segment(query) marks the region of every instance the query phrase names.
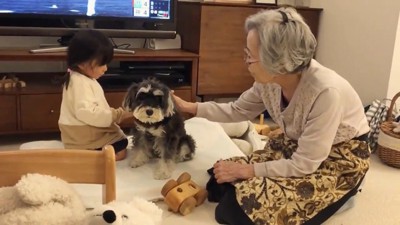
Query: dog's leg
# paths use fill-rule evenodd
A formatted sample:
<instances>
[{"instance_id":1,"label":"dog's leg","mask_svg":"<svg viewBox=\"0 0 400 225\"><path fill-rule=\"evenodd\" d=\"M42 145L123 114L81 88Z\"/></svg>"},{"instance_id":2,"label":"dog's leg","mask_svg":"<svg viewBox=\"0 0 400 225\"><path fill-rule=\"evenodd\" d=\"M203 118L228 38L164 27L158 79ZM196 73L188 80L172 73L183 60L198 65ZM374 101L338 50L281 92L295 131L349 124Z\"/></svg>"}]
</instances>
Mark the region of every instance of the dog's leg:
<instances>
[{"instance_id":1,"label":"dog's leg","mask_svg":"<svg viewBox=\"0 0 400 225\"><path fill-rule=\"evenodd\" d=\"M180 142L178 148L178 153L176 156L175 161L177 162L181 162L190 160L193 158L195 150L195 142L193 138L189 135L188 135L181 137Z\"/></svg>"},{"instance_id":2,"label":"dog's leg","mask_svg":"<svg viewBox=\"0 0 400 225\"><path fill-rule=\"evenodd\" d=\"M154 171L154 179L160 180L170 178L172 173L174 170L174 156L176 153L176 148L172 148L170 142L171 140L167 139L164 137L160 138L157 138L155 143L153 147L158 154L159 154L159 159L157 163L156 167Z\"/></svg>"},{"instance_id":3,"label":"dog's leg","mask_svg":"<svg viewBox=\"0 0 400 225\"><path fill-rule=\"evenodd\" d=\"M177 162L182 162L190 160L193 158L193 154L190 149L188 145L186 144L182 144L181 148L180 149L179 153L176 157L176 162L179 163Z\"/></svg>"},{"instance_id":4,"label":"dog's leg","mask_svg":"<svg viewBox=\"0 0 400 225\"><path fill-rule=\"evenodd\" d=\"M158 161L153 175L154 179L159 180L170 178L173 170L174 165L174 161L170 159L158 159Z\"/></svg>"},{"instance_id":5,"label":"dog's leg","mask_svg":"<svg viewBox=\"0 0 400 225\"><path fill-rule=\"evenodd\" d=\"M148 162L149 161L149 157L148 156L145 152L144 150L140 149L134 149L133 151L133 155L132 159L129 164L132 168L136 168L141 166Z\"/></svg>"}]
</instances>

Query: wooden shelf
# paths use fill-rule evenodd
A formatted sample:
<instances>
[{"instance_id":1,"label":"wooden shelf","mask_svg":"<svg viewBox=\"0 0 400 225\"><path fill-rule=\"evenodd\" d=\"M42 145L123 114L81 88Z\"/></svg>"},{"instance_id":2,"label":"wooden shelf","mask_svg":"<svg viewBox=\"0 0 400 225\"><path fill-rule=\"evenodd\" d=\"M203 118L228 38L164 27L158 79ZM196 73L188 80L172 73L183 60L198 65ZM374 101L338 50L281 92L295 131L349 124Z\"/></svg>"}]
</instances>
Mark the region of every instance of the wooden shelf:
<instances>
[{"instance_id":1,"label":"wooden shelf","mask_svg":"<svg viewBox=\"0 0 400 225\"><path fill-rule=\"evenodd\" d=\"M0 95L13 95L36 94L47 94L62 93L62 84L54 83L54 77L62 75L62 73L58 73L12 73L20 79L26 82L27 86L23 88L10 88L6 89L4 88L0 88ZM130 84L128 84L125 86L109 88L104 88L104 92L125 92ZM175 90L191 90L191 85L183 85L177 86L171 85L169 86Z\"/></svg>"},{"instance_id":2,"label":"wooden shelf","mask_svg":"<svg viewBox=\"0 0 400 225\"><path fill-rule=\"evenodd\" d=\"M123 60L129 61L133 60L138 61L144 60L159 61L170 61L175 59L182 61L189 61L194 58L199 58L198 54L178 49L176 50L161 50L139 49L134 49L136 54L114 54L114 60L124 61ZM0 60L3 61L58 61L65 60L66 56L66 52L54 53L30 53L28 49L0 49Z\"/></svg>"}]
</instances>

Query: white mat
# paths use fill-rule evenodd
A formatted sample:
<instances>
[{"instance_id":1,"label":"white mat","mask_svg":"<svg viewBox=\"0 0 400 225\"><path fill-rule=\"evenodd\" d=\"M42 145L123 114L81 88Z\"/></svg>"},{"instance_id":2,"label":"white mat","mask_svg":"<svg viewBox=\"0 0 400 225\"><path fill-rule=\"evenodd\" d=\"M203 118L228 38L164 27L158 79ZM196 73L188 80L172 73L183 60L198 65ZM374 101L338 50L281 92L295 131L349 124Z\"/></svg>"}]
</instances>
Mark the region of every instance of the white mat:
<instances>
[{"instance_id":1,"label":"white mat","mask_svg":"<svg viewBox=\"0 0 400 225\"><path fill-rule=\"evenodd\" d=\"M193 160L177 164L174 172L171 178L176 179L183 172L187 172L191 174L193 181L200 185L205 187L209 177L206 170L212 167L213 163L220 159L234 156L243 155L239 148L235 145L227 135L219 124L200 118L193 118L185 122L185 127L188 133L193 136L196 142L196 153ZM162 197L160 193L161 189L168 180L154 180L152 167L154 167L155 161L149 163L138 168L130 168L128 164L132 155L129 151L127 159L117 162L117 170L116 174L117 180L117 200L125 201L129 200L132 196L139 196L148 199L158 198ZM74 184L74 186L78 192L83 198L87 207L92 207L101 204L102 194L100 185ZM62 148L62 144L58 141L37 141L22 144L20 149L55 148Z\"/></svg>"},{"instance_id":2,"label":"white mat","mask_svg":"<svg viewBox=\"0 0 400 225\"><path fill-rule=\"evenodd\" d=\"M193 118L185 121L185 127L188 133L195 139L197 148L195 156L193 160L177 164L171 179L176 179L183 172L187 172L191 174L192 180L204 188L209 178L206 170L212 167L213 163L220 159L236 156L243 155L241 151L231 140L219 124L200 118ZM125 160L117 162L117 200L125 201L129 200L132 196L139 196L148 199L152 199L161 197L160 191L164 185L168 180L154 180L153 175L152 168L155 162L153 161L139 168L130 168L128 164L132 155L128 151L128 156ZM171 224L208 224L216 224L214 217L214 211L216 204L205 201L205 203L198 207L190 214L186 216L182 216L168 211L165 203L159 201L158 205L164 210L163 217L163 224L167 225ZM93 207L101 204L102 194L100 185L73 184L77 191L82 196L87 207ZM61 142L57 140L39 141L29 142L21 145L19 149L57 148L62 150L63 146Z\"/></svg>"},{"instance_id":3,"label":"white mat","mask_svg":"<svg viewBox=\"0 0 400 225\"><path fill-rule=\"evenodd\" d=\"M44 141L37 141L27 142L20 145L19 149L23 150L36 149L41 149L45 148L52 149L64 149L64 146L62 142L58 140L48 140Z\"/></svg>"},{"instance_id":4,"label":"white mat","mask_svg":"<svg viewBox=\"0 0 400 225\"><path fill-rule=\"evenodd\" d=\"M382 164L374 154L372 158L371 168L367 175L367 179L362 192L357 195L355 207L343 213L334 216L324 223L324 225L335 225L339 224L352 225L357 225L361 224L370 225L382 224L391 225L400 225L400 215L397 213L400 202L400 194L397 195L400 186L398 180L399 170ZM175 180L183 170L192 174L194 180L199 184L204 186L208 180L208 176L205 171L212 166L213 162L219 159L237 155L242 155L241 151L237 148L217 123L213 123L203 119L195 118L186 121L186 128L191 135L196 139L198 147L197 152L194 160L179 164L173 176ZM118 162L117 175L117 198L120 200L128 199L134 195L142 195L147 198L152 198L155 196L160 196L160 190L166 181L157 181L153 180L150 165L145 166L141 168L132 169L127 167L127 160ZM212 225L217 224L214 218L214 211L217 204L206 201L203 205L195 208L193 212L186 216L182 216L168 211L166 206L163 202L157 203L164 211L162 225L192 224L190 225ZM87 202L93 204L99 204L100 194L101 192L99 187L94 193L90 193L94 187L81 187L80 193L84 195ZM42 148L50 144L54 147L60 146L60 142L53 141L51 142L31 142L20 147L31 148Z\"/></svg>"}]
</instances>

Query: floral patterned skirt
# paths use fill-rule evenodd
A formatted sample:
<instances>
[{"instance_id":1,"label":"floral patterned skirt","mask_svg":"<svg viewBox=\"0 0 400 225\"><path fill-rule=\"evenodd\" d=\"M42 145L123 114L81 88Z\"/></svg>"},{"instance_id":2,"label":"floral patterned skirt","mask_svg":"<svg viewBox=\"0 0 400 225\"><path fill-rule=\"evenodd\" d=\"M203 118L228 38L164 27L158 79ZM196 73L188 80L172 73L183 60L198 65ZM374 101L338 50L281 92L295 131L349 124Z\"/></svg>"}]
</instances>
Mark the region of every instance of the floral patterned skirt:
<instances>
[{"instance_id":1,"label":"floral patterned skirt","mask_svg":"<svg viewBox=\"0 0 400 225\"><path fill-rule=\"evenodd\" d=\"M363 178L369 168L369 161L370 151L368 145L365 141L355 140L351 140L333 146L329 156L314 173L301 177L291 177L287 178L279 177L258 177L233 183L236 189L236 197L239 204L243 210L256 225L300 225L311 219L328 206L336 202L349 192L355 188ZM270 140L264 150L256 151L251 155L244 157L236 157L228 159L234 161L245 163L254 163L263 162L283 158L289 158L297 148L297 142L292 140L288 139L282 134L275 138Z\"/></svg>"}]
</instances>

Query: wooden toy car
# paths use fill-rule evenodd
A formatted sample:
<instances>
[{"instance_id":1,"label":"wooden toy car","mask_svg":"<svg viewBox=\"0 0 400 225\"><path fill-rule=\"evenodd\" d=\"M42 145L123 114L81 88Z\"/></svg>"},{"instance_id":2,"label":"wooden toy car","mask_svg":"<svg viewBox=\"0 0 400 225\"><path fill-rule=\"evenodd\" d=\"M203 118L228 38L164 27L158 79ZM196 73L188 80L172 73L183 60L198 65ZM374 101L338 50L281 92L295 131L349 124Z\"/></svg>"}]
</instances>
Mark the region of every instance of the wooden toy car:
<instances>
[{"instance_id":1,"label":"wooden toy car","mask_svg":"<svg viewBox=\"0 0 400 225\"><path fill-rule=\"evenodd\" d=\"M204 188L202 188L192 181L190 174L185 172L180 175L176 181L172 179L167 182L162 188L161 193L164 197L164 201L168 206L170 210L176 213L178 212L183 215L187 215L196 207L200 205L204 202L207 197L208 193Z\"/></svg>"}]
</instances>

